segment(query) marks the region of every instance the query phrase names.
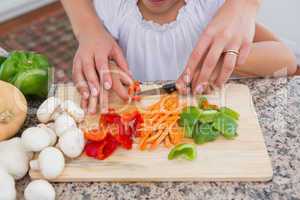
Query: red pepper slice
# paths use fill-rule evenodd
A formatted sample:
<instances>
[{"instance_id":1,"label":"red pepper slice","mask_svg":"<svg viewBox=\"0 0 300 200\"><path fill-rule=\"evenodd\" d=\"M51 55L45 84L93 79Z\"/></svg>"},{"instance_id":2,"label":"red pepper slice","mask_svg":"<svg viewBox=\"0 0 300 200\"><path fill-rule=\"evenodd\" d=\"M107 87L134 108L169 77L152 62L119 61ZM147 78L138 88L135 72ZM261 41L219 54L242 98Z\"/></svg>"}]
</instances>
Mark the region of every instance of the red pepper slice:
<instances>
[{"instance_id":1,"label":"red pepper slice","mask_svg":"<svg viewBox=\"0 0 300 200\"><path fill-rule=\"evenodd\" d=\"M101 146L103 144L103 140L102 142L90 142L86 144L85 148L84 152L85 150L85 153L87 156L96 158L97 156L98 150Z\"/></svg>"},{"instance_id":2,"label":"red pepper slice","mask_svg":"<svg viewBox=\"0 0 300 200\"><path fill-rule=\"evenodd\" d=\"M114 153L117 148L119 144L117 140L109 133L108 132L107 136L104 141L103 147L98 149L97 158L101 160L103 160L105 159Z\"/></svg>"},{"instance_id":3,"label":"red pepper slice","mask_svg":"<svg viewBox=\"0 0 300 200\"><path fill-rule=\"evenodd\" d=\"M132 145L133 141L132 142L131 136L127 135L119 135L121 134L115 136L116 140L120 143L122 147L129 150L130 149L132 149Z\"/></svg>"},{"instance_id":4,"label":"red pepper slice","mask_svg":"<svg viewBox=\"0 0 300 200\"><path fill-rule=\"evenodd\" d=\"M106 114L101 114L100 119L100 123L109 124L117 123L121 121L121 116L115 113L108 113Z\"/></svg>"}]
</instances>

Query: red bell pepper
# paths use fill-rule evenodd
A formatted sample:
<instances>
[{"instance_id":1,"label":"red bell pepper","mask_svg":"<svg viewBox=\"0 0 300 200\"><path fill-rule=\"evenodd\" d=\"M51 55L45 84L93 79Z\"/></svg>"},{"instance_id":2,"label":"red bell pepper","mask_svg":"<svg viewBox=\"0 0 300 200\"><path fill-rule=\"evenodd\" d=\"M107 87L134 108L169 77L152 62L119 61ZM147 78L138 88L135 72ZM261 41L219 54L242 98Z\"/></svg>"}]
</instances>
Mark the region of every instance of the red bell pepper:
<instances>
[{"instance_id":1,"label":"red bell pepper","mask_svg":"<svg viewBox=\"0 0 300 200\"><path fill-rule=\"evenodd\" d=\"M132 149L132 146L133 142L131 136L127 135L122 135L120 134L115 136L116 139L122 147L129 150L130 149Z\"/></svg>"},{"instance_id":2,"label":"red bell pepper","mask_svg":"<svg viewBox=\"0 0 300 200\"><path fill-rule=\"evenodd\" d=\"M121 121L121 116L119 114L115 113L108 113L104 114L101 114L100 119L100 123L109 124L117 123Z\"/></svg>"}]
</instances>

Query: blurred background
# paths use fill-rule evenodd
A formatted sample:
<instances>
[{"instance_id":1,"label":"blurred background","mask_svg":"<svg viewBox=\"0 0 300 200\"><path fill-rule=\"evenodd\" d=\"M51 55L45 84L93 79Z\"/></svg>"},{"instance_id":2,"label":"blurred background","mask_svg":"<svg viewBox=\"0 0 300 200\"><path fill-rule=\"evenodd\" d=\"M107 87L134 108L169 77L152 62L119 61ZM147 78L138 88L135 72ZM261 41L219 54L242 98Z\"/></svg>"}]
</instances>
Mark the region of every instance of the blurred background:
<instances>
[{"instance_id":1,"label":"blurred background","mask_svg":"<svg viewBox=\"0 0 300 200\"><path fill-rule=\"evenodd\" d=\"M47 55L54 66L56 66L56 79L59 81L69 81L68 76L72 62L73 55L77 45L72 33L70 25L66 17L60 4L57 0L0 0L0 45L9 51L15 49L22 49L39 51ZM300 48L300 14L299 10L300 6L300 0L264 0L258 16L258 21L261 22L271 29L295 50Z\"/></svg>"}]
</instances>

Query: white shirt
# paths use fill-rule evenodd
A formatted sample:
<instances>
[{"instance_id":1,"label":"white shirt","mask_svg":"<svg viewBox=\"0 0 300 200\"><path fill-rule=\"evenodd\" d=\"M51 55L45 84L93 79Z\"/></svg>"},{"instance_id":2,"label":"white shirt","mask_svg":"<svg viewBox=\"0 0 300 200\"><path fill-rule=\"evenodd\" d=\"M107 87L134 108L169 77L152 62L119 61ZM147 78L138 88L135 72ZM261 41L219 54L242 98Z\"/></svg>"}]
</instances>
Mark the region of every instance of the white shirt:
<instances>
[{"instance_id":1,"label":"white shirt","mask_svg":"<svg viewBox=\"0 0 300 200\"><path fill-rule=\"evenodd\" d=\"M224 0L186 0L186 5L180 9L176 20L168 24L160 25L154 22L145 20L139 10L137 4L138 0L94 0L94 4L98 15L107 29L118 42L133 74L135 79L143 81L168 80L176 80L181 74L196 43L204 29L222 4L224 3Z\"/></svg>"}]
</instances>

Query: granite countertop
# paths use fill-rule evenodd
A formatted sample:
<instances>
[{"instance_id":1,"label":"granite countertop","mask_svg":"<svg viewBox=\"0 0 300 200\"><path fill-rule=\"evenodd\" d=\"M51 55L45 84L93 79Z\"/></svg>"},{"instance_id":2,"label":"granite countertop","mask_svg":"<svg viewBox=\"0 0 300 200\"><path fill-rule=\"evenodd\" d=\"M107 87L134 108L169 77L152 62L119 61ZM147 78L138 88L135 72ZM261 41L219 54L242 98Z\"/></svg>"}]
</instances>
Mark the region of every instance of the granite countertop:
<instances>
[{"instance_id":1,"label":"granite countertop","mask_svg":"<svg viewBox=\"0 0 300 200\"><path fill-rule=\"evenodd\" d=\"M266 144L272 163L274 175L272 181L266 183L252 182L245 183L231 182L179 182L141 183L66 183L54 184L57 195L57 199L67 200L112 199L177 199L203 199L207 200L212 199L261 199L300 200L300 77L296 77L289 79L285 78L267 79L241 80L235 82L243 83L250 87L260 124L263 131ZM31 115L27 120L24 128L37 124L37 122L34 116L35 110L40 101L38 100L33 100L29 102ZM17 183L18 199L22 199L24 189L30 180L28 176Z\"/></svg>"}]
</instances>

